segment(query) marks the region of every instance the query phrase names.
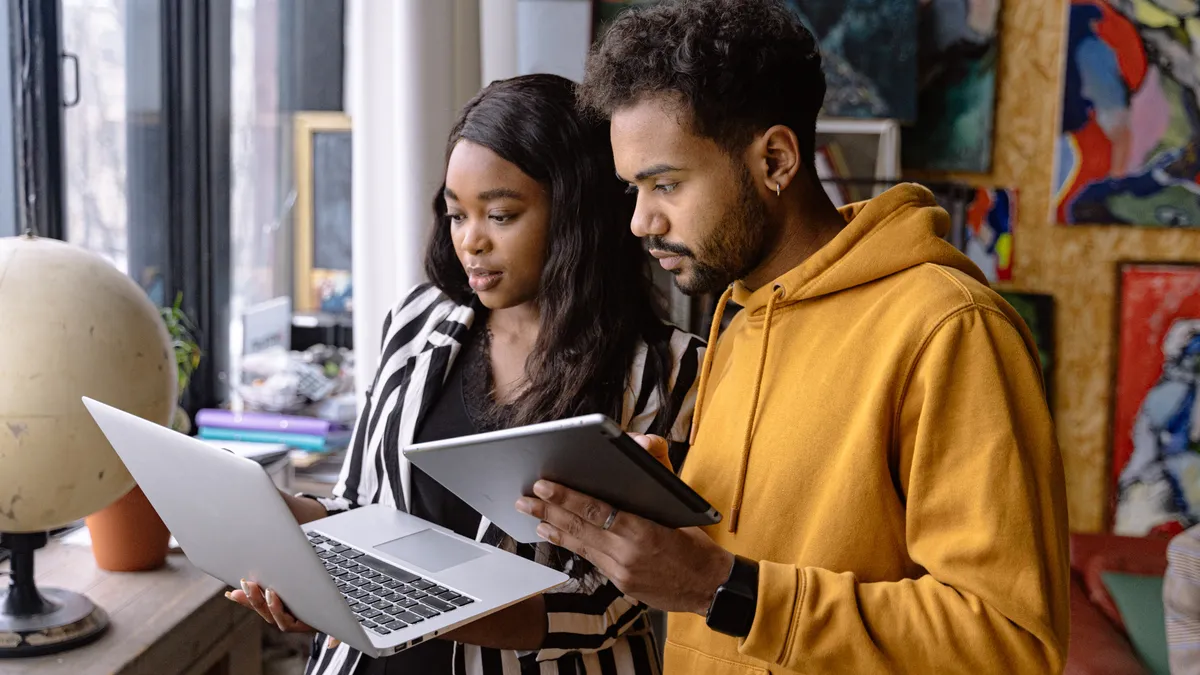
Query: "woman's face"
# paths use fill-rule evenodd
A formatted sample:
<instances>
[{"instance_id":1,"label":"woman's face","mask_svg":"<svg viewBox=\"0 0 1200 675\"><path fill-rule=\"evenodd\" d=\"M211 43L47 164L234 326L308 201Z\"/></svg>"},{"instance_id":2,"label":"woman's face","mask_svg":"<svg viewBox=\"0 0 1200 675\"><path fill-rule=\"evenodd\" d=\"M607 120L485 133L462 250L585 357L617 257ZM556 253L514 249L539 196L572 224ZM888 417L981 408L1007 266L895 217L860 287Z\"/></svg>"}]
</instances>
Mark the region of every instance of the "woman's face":
<instances>
[{"instance_id":1,"label":"woman's face","mask_svg":"<svg viewBox=\"0 0 1200 675\"><path fill-rule=\"evenodd\" d=\"M451 154L447 167L444 192L452 239L457 256L467 274L471 286L486 307L493 310L515 307L535 300L546 258L550 211L549 195L543 186L488 148L464 140L458 142Z\"/></svg>"}]
</instances>

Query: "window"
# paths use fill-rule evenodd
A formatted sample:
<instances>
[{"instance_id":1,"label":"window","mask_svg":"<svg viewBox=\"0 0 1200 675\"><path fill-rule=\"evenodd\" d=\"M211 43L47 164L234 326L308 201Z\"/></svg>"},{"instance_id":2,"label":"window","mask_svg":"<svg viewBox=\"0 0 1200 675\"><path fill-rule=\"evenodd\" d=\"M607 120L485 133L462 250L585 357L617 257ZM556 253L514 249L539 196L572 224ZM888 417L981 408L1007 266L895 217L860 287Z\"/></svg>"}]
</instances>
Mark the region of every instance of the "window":
<instances>
[{"instance_id":1,"label":"window","mask_svg":"<svg viewBox=\"0 0 1200 675\"><path fill-rule=\"evenodd\" d=\"M231 58L232 124L230 139L231 167L231 316L236 324L245 311L258 304L293 294L293 231L296 196L294 169L294 116L296 112L343 110L343 2L339 0L232 0ZM241 351L239 330L230 331L234 378Z\"/></svg>"},{"instance_id":2,"label":"window","mask_svg":"<svg viewBox=\"0 0 1200 675\"><path fill-rule=\"evenodd\" d=\"M287 288L288 257L286 226L293 194L283 170L284 148L288 141L286 121L280 106L280 0L234 0L232 19L232 88L231 169L232 314L236 317L247 308L285 293Z\"/></svg>"},{"instance_id":3,"label":"window","mask_svg":"<svg viewBox=\"0 0 1200 675\"><path fill-rule=\"evenodd\" d=\"M135 278L158 304L170 302L166 288L168 258L167 147L163 89L162 3L157 0L62 0L62 47L78 61L74 69L70 60L64 62L64 96L67 106L63 114L66 224L66 240L98 253Z\"/></svg>"},{"instance_id":4,"label":"window","mask_svg":"<svg viewBox=\"0 0 1200 675\"><path fill-rule=\"evenodd\" d=\"M230 325L245 307L291 292L292 114L297 111L342 110L343 0L12 0L10 13L0 13L0 22L14 22L13 31L0 24L0 47L8 46L13 58L0 80L15 96L0 103L0 236L15 232L17 206L43 236L60 237L99 254L135 279L156 303L167 305L182 293L184 309L197 324L205 358L184 401L188 410L222 404L233 355ZM17 181L13 153L37 160L30 179Z\"/></svg>"}]
</instances>

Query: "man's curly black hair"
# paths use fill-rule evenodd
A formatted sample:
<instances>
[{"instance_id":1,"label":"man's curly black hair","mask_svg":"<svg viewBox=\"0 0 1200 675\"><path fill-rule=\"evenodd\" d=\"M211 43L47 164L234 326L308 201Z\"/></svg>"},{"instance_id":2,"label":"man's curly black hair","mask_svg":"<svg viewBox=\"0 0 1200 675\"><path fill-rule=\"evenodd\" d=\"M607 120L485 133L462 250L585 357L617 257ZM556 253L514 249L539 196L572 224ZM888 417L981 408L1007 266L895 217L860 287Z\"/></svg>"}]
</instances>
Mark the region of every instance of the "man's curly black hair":
<instances>
[{"instance_id":1,"label":"man's curly black hair","mask_svg":"<svg viewBox=\"0 0 1200 675\"><path fill-rule=\"evenodd\" d=\"M815 39L791 10L777 0L669 0L649 7L623 12L611 25L589 55L584 81L578 93L583 106L608 118L616 110L656 95L676 96L692 110L693 132L711 138L731 153L741 151L754 135L776 124L788 126L797 136L807 165L812 166L815 138L815 122L827 88Z\"/></svg>"}]
</instances>

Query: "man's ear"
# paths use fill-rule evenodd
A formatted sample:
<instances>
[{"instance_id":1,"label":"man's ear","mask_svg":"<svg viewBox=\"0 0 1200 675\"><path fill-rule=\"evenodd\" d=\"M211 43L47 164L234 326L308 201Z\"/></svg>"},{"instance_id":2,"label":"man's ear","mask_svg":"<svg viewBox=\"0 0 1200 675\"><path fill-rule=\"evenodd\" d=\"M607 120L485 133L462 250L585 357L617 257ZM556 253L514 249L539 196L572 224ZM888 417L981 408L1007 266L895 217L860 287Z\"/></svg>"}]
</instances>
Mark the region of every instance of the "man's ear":
<instances>
[{"instance_id":1,"label":"man's ear","mask_svg":"<svg viewBox=\"0 0 1200 675\"><path fill-rule=\"evenodd\" d=\"M776 125L766 130L754 145L759 156L756 164L761 168L764 187L770 192L782 192L795 183L796 178L802 171L803 162L798 139L793 130L786 126Z\"/></svg>"}]
</instances>

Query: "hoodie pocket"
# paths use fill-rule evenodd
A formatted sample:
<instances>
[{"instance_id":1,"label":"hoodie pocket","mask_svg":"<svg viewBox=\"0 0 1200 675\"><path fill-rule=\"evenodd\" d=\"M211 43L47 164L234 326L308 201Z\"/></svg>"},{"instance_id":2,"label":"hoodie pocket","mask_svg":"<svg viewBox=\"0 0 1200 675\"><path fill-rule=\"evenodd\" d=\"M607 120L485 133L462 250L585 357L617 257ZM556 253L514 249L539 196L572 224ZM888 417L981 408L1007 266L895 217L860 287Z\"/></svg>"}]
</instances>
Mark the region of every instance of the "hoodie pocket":
<instances>
[{"instance_id":1,"label":"hoodie pocket","mask_svg":"<svg viewBox=\"0 0 1200 675\"><path fill-rule=\"evenodd\" d=\"M741 663L710 655L669 640L665 643L664 656L664 672L694 675L768 675L769 671L765 668Z\"/></svg>"}]
</instances>

